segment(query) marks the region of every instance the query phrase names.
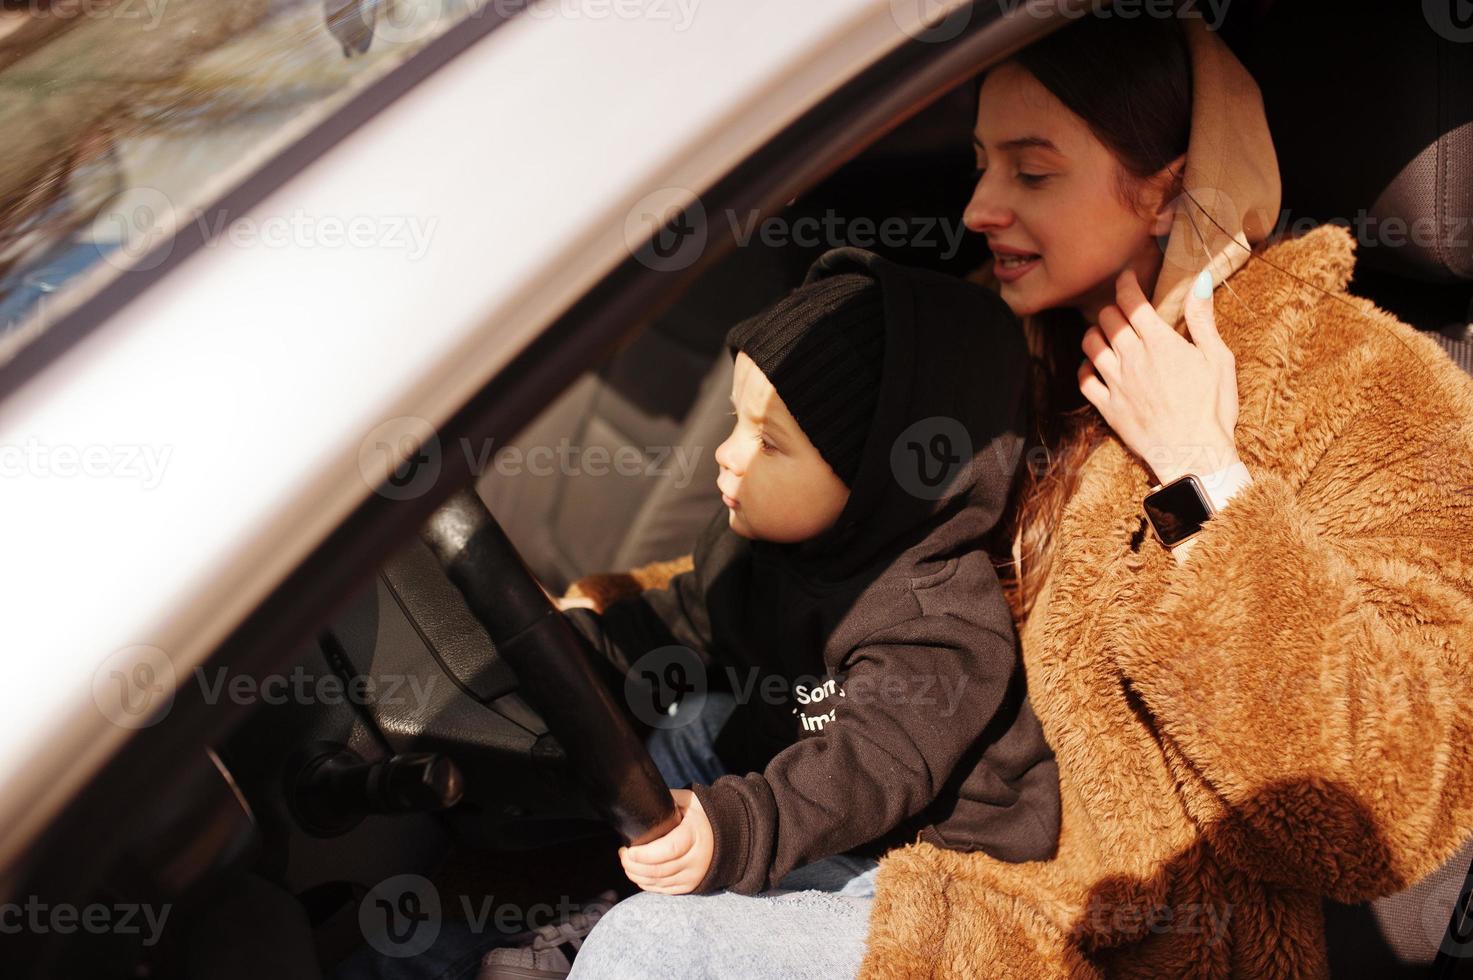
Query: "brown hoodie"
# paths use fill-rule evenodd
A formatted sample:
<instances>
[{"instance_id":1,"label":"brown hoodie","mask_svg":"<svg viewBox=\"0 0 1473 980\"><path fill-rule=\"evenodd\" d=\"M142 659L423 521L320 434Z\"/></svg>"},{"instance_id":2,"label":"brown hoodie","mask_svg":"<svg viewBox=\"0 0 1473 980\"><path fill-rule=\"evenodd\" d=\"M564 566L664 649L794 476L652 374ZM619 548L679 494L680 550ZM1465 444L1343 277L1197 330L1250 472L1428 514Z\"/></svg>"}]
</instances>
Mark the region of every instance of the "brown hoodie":
<instances>
[{"instance_id":1,"label":"brown hoodie","mask_svg":"<svg viewBox=\"0 0 1473 980\"><path fill-rule=\"evenodd\" d=\"M1241 406L1235 440L1253 481L1207 524L1182 567L1151 538L1132 550L1151 471L1113 435L1090 456L1058 528L1054 564L1020 636L1030 691L1060 768L1064 825L1054 859L1013 865L917 843L882 859L862 977L1304 977L1326 975L1321 898L1357 902L1402 889L1449 858L1473 830L1473 605L1473 386L1434 342L1347 291L1356 245L1347 229L1327 224L1293 240L1265 243L1279 208L1277 167L1257 85L1222 42L1198 20L1188 20L1195 94L1184 184L1199 204L1173 228L1152 305L1185 336L1181 302L1193 276L1211 259L1218 330L1235 357ZM1448 910L1435 910L1433 928L1442 929Z\"/></svg>"}]
</instances>

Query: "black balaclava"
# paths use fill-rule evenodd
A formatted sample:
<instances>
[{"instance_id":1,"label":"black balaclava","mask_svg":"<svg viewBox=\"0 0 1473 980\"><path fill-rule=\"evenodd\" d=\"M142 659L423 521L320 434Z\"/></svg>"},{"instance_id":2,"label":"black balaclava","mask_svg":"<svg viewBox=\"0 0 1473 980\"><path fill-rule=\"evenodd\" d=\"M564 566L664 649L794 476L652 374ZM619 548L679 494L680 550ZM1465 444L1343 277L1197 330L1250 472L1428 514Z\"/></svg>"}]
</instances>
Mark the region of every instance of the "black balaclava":
<instances>
[{"instance_id":1,"label":"black balaclava","mask_svg":"<svg viewBox=\"0 0 1473 980\"><path fill-rule=\"evenodd\" d=\"M847 488L853 486L878 401L885 348L885 328L882 292L874 277L854 271L805 283L768 309L733 326L725 339L731 353L745 352L769 380L801 429Z\"/></svg>"}]
</instances>

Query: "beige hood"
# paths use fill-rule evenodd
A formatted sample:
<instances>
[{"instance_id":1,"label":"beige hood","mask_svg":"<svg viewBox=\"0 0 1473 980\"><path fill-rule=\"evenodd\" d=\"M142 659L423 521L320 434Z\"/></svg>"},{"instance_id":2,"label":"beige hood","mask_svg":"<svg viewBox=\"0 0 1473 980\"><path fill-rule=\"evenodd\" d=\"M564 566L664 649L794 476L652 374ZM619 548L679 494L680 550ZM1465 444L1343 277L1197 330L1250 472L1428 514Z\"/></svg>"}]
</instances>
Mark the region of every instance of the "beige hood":
<instances>
[{"instance_id":1,"label":"beige hood","mask_svg":"<svg viewBox=\"0 0 1473 980\"><path fill-rule=\"evenodd\" d=\"M1210 261L1215 287L1246 263L1252 246L1266 240L1277 220L1282 200L1278 164L1257 83L1216 32L1209 29L1199 16L1182 20L1191 51L1193 79L1192 115L1181 206L1170 233L1163 264L1151 301L1160 315L1184 333L1183 302L1193 279Z\"/></svg>"},{"instance_id":2,"label":"beige hood","mask_svg":"<svg viewBox=\"0 0 1473 980\"><path fill-rule=\"evenodd\" d=\"M1252 246L1264 241L1273 229L1280 211L1281 191L1277 160L1257 83L1216 32L1209 29L1201 16L1180 19L1190 47L1193 83L1192 113L1182 194L1151 301L1157 312L1186 337L1183 309L1185 296L1195 276L1210 263L1215 287L1246 263ZM989 265L968 277L996 289L997 283Z\"/></svg>"}]
</instances>

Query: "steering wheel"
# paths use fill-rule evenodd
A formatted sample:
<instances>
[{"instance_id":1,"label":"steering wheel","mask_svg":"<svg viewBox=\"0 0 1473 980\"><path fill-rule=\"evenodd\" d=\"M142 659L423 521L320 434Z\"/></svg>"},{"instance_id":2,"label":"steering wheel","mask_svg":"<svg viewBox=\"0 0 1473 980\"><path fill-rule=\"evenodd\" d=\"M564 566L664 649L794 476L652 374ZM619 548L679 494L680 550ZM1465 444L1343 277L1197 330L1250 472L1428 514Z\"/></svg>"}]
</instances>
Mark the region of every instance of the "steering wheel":
<instances>
[{"instance_id":1,"label":"steering wheel","mask_svg":"<svg viewBox=\"0 0 1473 980\"><path fill-rule=\"evenodd\" d=\"M588 645L553 606L503 530L472 488L457 493L432 515L420 533L485 629L498 653L517 677L520 693L538 710L567 754L577 778L594 806L631 845L661 837L680 822L671 794L642 741L597 672Z\"/></svg>"}]
</instances>

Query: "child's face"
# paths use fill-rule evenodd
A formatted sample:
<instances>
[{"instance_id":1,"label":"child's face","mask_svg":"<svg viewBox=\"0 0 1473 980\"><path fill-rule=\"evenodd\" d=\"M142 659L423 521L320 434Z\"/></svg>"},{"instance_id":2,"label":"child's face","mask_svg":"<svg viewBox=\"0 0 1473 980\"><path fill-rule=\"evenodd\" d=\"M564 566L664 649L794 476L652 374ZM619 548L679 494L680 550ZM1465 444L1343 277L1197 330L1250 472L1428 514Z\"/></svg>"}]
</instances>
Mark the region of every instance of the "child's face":
<instances>
[{"instance_id":1,"label":"child's face","mask_svg":"<svg viewBox=\"0 0 1473 980\"><path fill-rule=\"evenodd\" d=\"M729 510L729 525L735 533L748 538L783 543L799 542L816 536L834 523L848 501L849 491L800 428L771 383L745 352L738 352L735 362L732 397L736 419L732 434L716 449L715 458L720 468L718 487Z\"/></svg>"},{"instance_id":2,"label":"child's face","mask_svg":"<svg viewBox=\"0 0 1473 980\"><path fill-rule=\"evenodd\" d=\"M1182 168L1186 156L1178 157L1151 182L1139 183L1145 214L1138 213L1123 200L1116 179L1125 173L1112 153L1073 112L1023 68L1011 63L998 66L984 78L973 139L979 167L985 168L963 213L966 228L986 235L989 244L1037 254L1040 258L1011 282L1000 282L1000 296L1019 317L1055 307L1074 307L1093 323L1100 309L1115 300L1114 279L1129 265L1149 295L1164 258L1156 236L1169 234L1174 210L1162 197L1171 167Z\"/></svg>"}]
</instances>

